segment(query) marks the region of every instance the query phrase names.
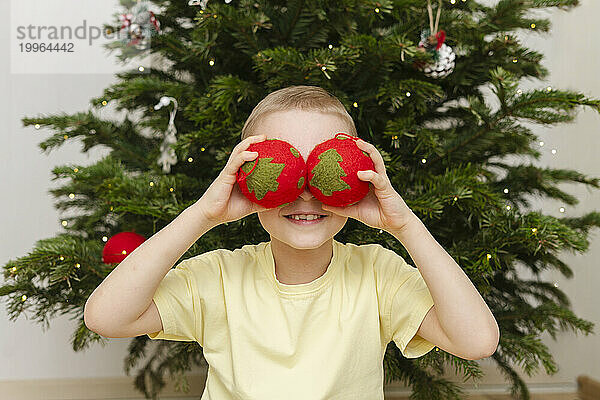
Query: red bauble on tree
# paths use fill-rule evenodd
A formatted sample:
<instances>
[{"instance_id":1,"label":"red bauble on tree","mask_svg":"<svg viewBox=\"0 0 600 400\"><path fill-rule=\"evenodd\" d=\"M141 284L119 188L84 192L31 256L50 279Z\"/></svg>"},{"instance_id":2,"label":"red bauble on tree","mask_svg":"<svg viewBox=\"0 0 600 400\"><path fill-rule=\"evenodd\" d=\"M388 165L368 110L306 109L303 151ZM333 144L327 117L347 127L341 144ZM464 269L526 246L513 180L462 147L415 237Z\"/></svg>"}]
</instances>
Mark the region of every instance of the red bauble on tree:
<instances>
[{"instance_id":1,"label":"red bauble on tree","mask_svg":"<svg viewBox=\"0 0 600 400\"><path fill-rule=\"evenodd\" d=\"M357 171L364 170L375 170L375 166L369 155L357 146L356 142L359 138L343 133L337 133L335 137L319 144L311 151L306 162L307 174L307 183L313 196L323 203L328 205L342 207L356 203L366 196L369 191L369 182L360 180L357 175Z\"/></svg>"},{"instance_id":2,"label":"red bauble on tree","mask_svg":"<svg viewBox=\"0 0 600 400\"><path fill-rule=\"evenodd\" d=\"M296 200L303 191L306 184L306 164L301 154L296 148L286 141L278 139L267 139L261 142L252 143L247 150L258 152L258 156L255 160L245 162L238 171L236 178L241 191L248 199L266 208L273 208Z\"/></svg>"},{"instance_id":3,"label":"red bauble on tree","mask_svg":"<svg viewBox=\"0 0 600 400\"><path fill-rule=\"evenodd\" d=\"M121 232L111 237L104 246L102 254L104 264L119 263L122 261L141 244L146 240L144 237L134 232Z\"/></svg>"}]
</instances>

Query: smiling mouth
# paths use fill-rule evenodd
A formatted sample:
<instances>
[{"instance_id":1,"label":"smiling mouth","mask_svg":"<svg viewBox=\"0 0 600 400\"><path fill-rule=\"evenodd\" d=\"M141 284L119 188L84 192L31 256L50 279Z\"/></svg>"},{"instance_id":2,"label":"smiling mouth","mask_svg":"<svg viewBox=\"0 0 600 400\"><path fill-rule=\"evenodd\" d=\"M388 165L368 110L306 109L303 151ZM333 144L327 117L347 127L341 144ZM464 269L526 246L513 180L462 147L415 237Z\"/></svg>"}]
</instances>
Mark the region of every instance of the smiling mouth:
<instances>
[{"instance_id":1,"label":"smiling mouth","mask_svg":"<svg viewBox=\"0 0 600 400\"><path fill-rule=\"evenodd\" d=\"M305 225L315 224L323 221L328 216L324 215L312 214L314 215L291 215L283 216L291 222L296 224Z\"/></svg>"}]
</instances>

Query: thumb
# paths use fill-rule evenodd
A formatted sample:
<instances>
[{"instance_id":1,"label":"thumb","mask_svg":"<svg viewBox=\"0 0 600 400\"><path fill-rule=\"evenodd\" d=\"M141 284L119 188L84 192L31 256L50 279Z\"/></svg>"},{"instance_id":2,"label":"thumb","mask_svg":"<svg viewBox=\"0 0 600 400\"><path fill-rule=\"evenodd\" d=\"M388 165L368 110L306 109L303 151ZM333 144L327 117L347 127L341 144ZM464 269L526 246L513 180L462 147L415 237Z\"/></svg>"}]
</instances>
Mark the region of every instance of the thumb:
<instances>
[{"instance_id":1,"label":"thumb","mask_svg":"<svg viewBox=\"0 0 600 400\"><path fill-rule=\"evenodd\" d=\"M346 217L350 217L354 218L357 216L356 209L356 205L348 206L344 207L340 207L323 204L322 209L329 211L341 216Z\"/></svg>"}]
</instances>

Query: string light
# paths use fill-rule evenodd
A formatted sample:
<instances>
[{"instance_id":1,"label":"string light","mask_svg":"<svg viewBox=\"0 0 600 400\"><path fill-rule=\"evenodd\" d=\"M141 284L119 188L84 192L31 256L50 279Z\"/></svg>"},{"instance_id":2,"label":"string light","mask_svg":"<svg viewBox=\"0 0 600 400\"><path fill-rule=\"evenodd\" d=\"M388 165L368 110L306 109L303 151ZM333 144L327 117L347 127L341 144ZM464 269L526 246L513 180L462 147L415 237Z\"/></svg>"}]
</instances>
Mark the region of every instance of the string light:
<instances>
[{"instance_id":1,"label":"string light","mask_svg":"<svg viewBox=\"0 0 600 400\"><path fill-rule=\"evenodd\" d=\"M518 62L517 58L513 58L513 63L517 63Z\"/></svg>"},{"instance_id":2,"label":"string light","mask_svg":"<svg viewBox=\"0 0 600 400\"><path fill-rule=\"evenodd\" d=\"M356 101L353 103L353 107L358 108L358 104Z\"/></svg>"},{"instance_id":3,"label":"string light","mask_svg":"<svg viewBox=\"0 0 600 400\"><path fill-rule=\"evenodd\" d=\"M107 236L103 236L102 239L103 242L107 242L108 239Z\"/></svg>"},{"instance_id":4,"label":"string light","mask_svg":"<svg viewBox=\"0 0 600 400\"><path fill-rule=\"evenodd\" d=\"M214 59L210 59L209 61L209 65L212 66L216 63L215 62Z\"/></svg>"},{"instance_id":5,"label":"string light","mask_svg":"<svg viewBox=\"0 0 600 400\"><path fill-rule=\"evenodd\" d=\"M328 47L330 50L334 47L333 46L332 44L329 44Z\"/></svg>"},{"instance_id":6,"label":"string light","mask_svg":"<svg viewBox=\"0 0 600 400\"><path fill-rule=\"evenodd\" d=\"M542 141L540 141L539 144L540 147L543 147L544 146L544 142Z\"/></svg>"},{"instance_id":7,"label":"string light","mask_svg":"<svg viewBox=\"0 0 600 400\"><path fill-rule=\"evenodd\" d=\"M509 189L508 188L504 188L503 192L506 194L509 193Z\"/></svg>"},{"instance_id":8,"label":"string light","mask_svg":"<svg viewBox=\"0 0 600 400\"><path fill-rule=\"evenodd\" d=\"M556 149L552 149L551 152L552 154L556 154L557 150Z\"/></svg>"},{"instance_id":9,"label":"string light","mask_svg":"<svg viewBox=\"0 0 600 400\"><path fill-rule=\"evenodd\" d=\"M554 287L558 288L559 286L558 282L555 282L554 285Z\"/></svg>"},{"instance_id":10,"label":"string light","mask_svg":"<svg viewBox=\"0 0 600 400\"><path fill-rule=\"evenodd\" d=\"M533 23L530 25L532 29L535 29L536 28L536 24L534 23Z\"/></svg>"},{"instance_id":11,"label":"string light","mask_svg":"<svg viewBox=\"0 0 600 400\"><path fill-rule=\"evenodd\" d=\"M374 9L375 13L379 13L380 12L379 8L376 8Z\"/></svg>"},{"instance_id":12,"label":"string light","mask_svg":"<svg viewBox=\"0 0 600 400\"><path fill-rule=\"evenodd\" d=\"M24 302L27 298L26 294L25 296L24 294L21 298L22 301Z\"/></svg>"},{"instance_id":13,"label":"string light","mask_svg":"<svg viewBox=\"0 0 600 400\"><path fill-rule=\"evenodd\" d=\"M107 101L105 100L103 100L101 104L104 106L108 105L107 104Z\"/></svg>"},{"instance_id":14,"label":"string light","mask_svg":"<svg viewBox=\"0 0 600 400\"><path fill-rule=\"evenodd\" d=\"M411 93L410 92L406 92L406 96L409 97L411 96Z\"/></svg>"},{"instance_id":15,"label":"string light","mask_svg":"<svg viewBox=\"0 0 600 400\"><path fill-rule=\"evenodd\" d=\"M205 149L204 147L200 147L202 148L200 149L202 152L206 150Z\"/></svg>"},{"instance_id":16,"label":"string light","mask_svg":"<svg viewBox=\"0 0 600 400\"><path fill-rule=\"evenodd\" d=\"M40 129L40 124L35 124L35 129L39 129L38 130Z\"/></svg>"},{"instance_id":17,"label":"string light","mask_svg":"<svg viewBox=\"0 0 600 400\"><path fill-rule=\"evenodd\" d=\"M424 158L422 158L421 161L422 164L424 164L428 161Z\"/></svg>"},{"instance_id":18,"label":"string light","mask_svg":"<svg viewBox=\"0 0 600 400\"><path fill-rule=\"evenodd\" d=\"M69 196L69 198L73 199L75 197L74 193L70 193Z\"/></svg>"},{"instance_id":19,"label":"string light","mask_svg":"<svg viewBox=\"0 0 600 400\"><path fill-rule=\"evenodd\" d=\"M490 260L492 256L490 255L492 254L487 253L486 256L488 260Z\"/></svg>"},{"instance_id":20,"label":"string light","mask_svg":"<svg viewBox=\"0 0 600 400\"><path fill-rule=\"evenodd\" d=\"M154 186L154 182L152 181L150 181L149 184L152 188Z\"/></svg>"},{"instance_id":21,"label":"string light","mask_svg":"<svg viewBox=\"0 0 600 400\"><path fill-rule=\"evenodd\" d=\"M15 273L17 269L15 268L17 267L12 267L11 270L12 273Z\"/></svg>"},{"instance_id":22,"label":"string light","mask_svg":"<svg viewBox=\"0 0 600 400\"><path fill-rule=\"evenodd\" d=\"M69 223L65 220L64 220L60 223L64 226L67 226L68 224Z\"/></svg>"},{"instance_id":23,"label":"string light","mask_svg":"<svg viewBox=\"0 0 600 400\"><path fill-rule=\"evenodd\" d=\"M169 189L170 192L173 192L174 190L173 186L172 188L171 186Z\"/></svg>"},{"instance_id":24,"label":"string light","mask_svg":"<svg viewBox=\"0 0 600 400\"><path fill-rule=\"evenodd\" d=\"M191 162L189 163L193 162L193 158L191 157L189 157L188 160L188 162Z\"/></svg>"},{"instance_id":25,"label":"string light","mask_svg":"<svg viewBox=\"0 0 600 400\"><path fill-rule=\"evenodd\" d=\"M565 213L565 208L564 207L560 207L559 210L560 211L558 212Z\"/></svg>"}]
</instances>

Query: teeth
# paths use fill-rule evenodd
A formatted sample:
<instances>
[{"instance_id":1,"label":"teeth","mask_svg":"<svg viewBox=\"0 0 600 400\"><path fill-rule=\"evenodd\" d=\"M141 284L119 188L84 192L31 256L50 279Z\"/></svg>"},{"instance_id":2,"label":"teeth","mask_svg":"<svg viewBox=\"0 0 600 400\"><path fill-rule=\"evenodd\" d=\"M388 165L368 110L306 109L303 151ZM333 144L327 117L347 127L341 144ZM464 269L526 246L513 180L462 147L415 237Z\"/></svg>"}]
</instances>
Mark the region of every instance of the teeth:
<instances>
[{"instance_id":1,"label":"teeth","mask_svg":"<svg viewBox=\"0 0 600 400\"><path fill-rule=\"evenodd\" d=\"M317 219L320 217L317 215L311 214L313 215L293 215L289 217L296 220L306 220L310 221L311 220Z\"/></svg>"}]
</instances>

